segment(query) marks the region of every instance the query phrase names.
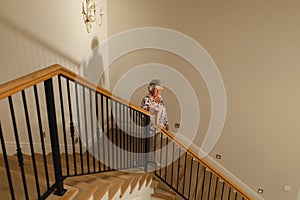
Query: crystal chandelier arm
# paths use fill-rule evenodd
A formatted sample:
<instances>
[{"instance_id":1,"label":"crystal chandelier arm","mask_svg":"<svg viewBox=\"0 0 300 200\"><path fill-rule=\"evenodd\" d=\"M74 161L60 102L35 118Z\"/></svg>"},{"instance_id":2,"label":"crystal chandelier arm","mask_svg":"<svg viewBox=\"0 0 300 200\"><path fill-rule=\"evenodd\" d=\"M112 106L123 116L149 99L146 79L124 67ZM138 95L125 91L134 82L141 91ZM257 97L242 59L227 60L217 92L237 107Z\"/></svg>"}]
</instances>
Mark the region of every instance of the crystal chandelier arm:
<instances>
[{"instance_id":1,"label":"crystal chandelier arm","mask_svg":"<svg viewBox=\"0 0 300 200\"><path fill-rule=\"evenodd\" d=\"M104 15L102 7L101 8L99 15L100 17L100 21L99 23L97 19L95 15L95 17L97 25L100 26L103 24L103 15ZM96 10L95 13L96 15Z\"/></svg>"},{"instance_id":2,"label":"crystal chandelier arm","mask_svg":"<svg viewBox=\"0 0 300 200\"><path fill-rule=\"evenodd\" d=\"M83 20L86 26L87 30L88 34L89 33L91 28L92 28L92 23L94 22L99 26L101 26L103 23L103 18L104 12L103 14L102 6L99 14L100 18L100 23L98 20L97 9L96 2L92 2L91 0L85 0L85 6L83 1L82 3L82 12Z\"/></svg>"}]
</instances>

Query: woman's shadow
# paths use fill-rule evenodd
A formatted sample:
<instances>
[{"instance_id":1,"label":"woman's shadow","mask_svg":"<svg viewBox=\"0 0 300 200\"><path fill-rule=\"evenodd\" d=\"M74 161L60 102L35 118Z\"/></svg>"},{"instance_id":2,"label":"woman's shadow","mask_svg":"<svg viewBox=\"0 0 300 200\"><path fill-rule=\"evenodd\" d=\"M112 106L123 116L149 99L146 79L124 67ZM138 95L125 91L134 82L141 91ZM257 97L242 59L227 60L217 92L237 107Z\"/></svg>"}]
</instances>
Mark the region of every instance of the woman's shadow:
<instances>
[{"instance_id":1,"label":"woman's shadow","mask_svg":"<svg viewBox=\"0 0 300 200\"><path fill-rule=\"evenodd\" d=\"M91 51L81 65L80 70L80 74L86 79L93 84L99 87L109 90L109 75L108 70L104 69L106 68L108 58L104 56L108 56L105 46L100 44L98 38L94 37L91 43Z\"/></svg>"}]
</instances>

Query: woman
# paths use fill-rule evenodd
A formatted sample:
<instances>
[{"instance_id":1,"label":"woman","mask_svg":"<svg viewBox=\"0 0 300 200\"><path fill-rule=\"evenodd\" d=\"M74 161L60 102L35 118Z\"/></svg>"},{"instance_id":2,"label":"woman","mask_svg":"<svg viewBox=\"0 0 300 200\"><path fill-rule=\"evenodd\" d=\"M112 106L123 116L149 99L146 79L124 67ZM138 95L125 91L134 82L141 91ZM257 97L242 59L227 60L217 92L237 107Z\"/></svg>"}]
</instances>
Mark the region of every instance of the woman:
<instances>
[{"instance_id":1,"label":"woman","mask_svg":"<svg viewBox=\"0 0 300 200\"><path fill-rule=\"evenodd\" d=\"M150 113L150 145L149 149L152 153L157 147L160 141L160 137L162 139L159 135L160 132L158 128L154 127L156 123L162 128L169 130L169 126L167 116L166 108L163 99L161 95L161 92L163 88L161 83L159 80L155 79L149 83L148 88L149 93L143 98L141 106L144 109L149 111ZM152 160L157 166L161 166L160 162L155 161L155 156L154 154L152 159L150 156L150 160Z\"/></svg>"}]
</instances>

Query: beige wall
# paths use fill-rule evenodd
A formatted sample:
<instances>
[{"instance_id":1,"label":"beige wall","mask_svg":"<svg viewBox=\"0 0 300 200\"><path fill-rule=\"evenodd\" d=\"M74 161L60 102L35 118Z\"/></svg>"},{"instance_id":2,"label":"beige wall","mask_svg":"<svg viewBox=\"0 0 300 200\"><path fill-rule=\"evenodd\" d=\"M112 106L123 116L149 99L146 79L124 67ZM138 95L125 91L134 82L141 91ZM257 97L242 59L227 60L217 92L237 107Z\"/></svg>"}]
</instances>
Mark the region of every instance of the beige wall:
<instances>
[{"instance_id":1,"label":"beige wall","mask_svg":"<svg viewBox=\"0 0 300 200\"><path fill-rule=\"evenodd\" d=\"M91 31L91 33L87 33L86 28L82 20L81 1L74 1L70 0L64 1L60 1L56 0L47 2L35 0L21 1L15 1L1 0L0 15L0 57L1 63L0 84L13 80L36 70L47 67L54 64L59 64L75 72L80 73L79 67L85 57L91 50L96 40L100 42L107 37L107 24L106 1L97 1L99 6L103 7L104 13L104 26L100 27L94 26ZM12 133L11 120L7 113L9 113L8 101L5 99L0 101L0 119L4 133L6 133L6 140L9 153L14 154L16 149L13 134L7 134ZM16 118L20 121L19 128L20 139L24 153L29 153L29 146L27 141L26 126L24 119L24 115L20 93L13 98L15 102ZM43 116L43 125L46 136L45 143L48 151L50 146L49 131L47 127L47 120L45 109L45 105L41 105L41 112ZM34 96L27 94L28 107L33 119L35 118ZM39 147L39 136L33 138L37 151L41 150ZM38 133L38 126L32 124L33 133ZM40 97L44 97L44 92L39 90ZM30 94L33 94L32 89L29 89ZM61 128L61 122L57 124Z\"/></svg>"},{"instance_id":2,"label":"beige wall","mask_svg":"<svg viewBox=\"0 0 300 200\"><path fill-rule=\"evenodd\" d=\"M94 25L90 33L87 33L85 25L83 21L81 12L82 6L79 0L74 1L70 0L62 1L55 0L50 2L46 2L37 0L19 1L2 0L0 10L0 26L1 30L0 39L0 48L1 70L7 71L6 75L0 74L0 83L8 81L36 70L57 63L62 65L76 72L82 61L92 48L93 42L97 40L100 42L107 37L107 25L106 21L107 14L104 15L104 26L100 27ZM104 13L106 13L106 1L99 0L97 5L103 7Z\"/></svg>"},{"instance_id":3,"label":"beige wall","mask_svg":"<svg viewBox=\"0 0 300 200\"><path fill-rule=\"evenodd\" d=\"M216 153L222 154L222 160L217 162L255 191L259 188L265 189L262 198L272 200L296 200L300 185L300 177L298 171L300 167L299 153L300 111L299 77L300 71L299 65L300 61L299 51L300 45L299 35L300 3L296 1L215 1L188 1L170 0L158 1L134 0L120 1L112 0L108 2L109 22L109 36L133 28L150 26L170 28L181 32L198 41L209 53L219 68L224 81L227 97L227 115L225 125L221 137L209 156L214 157ZM201 115L200 128L194 142L200 148L210 117L210 107L209 95L201 78L193 76L189 64L169 54L145 51L131 53L122 57L111 66L112 87L120 76L136 65L149 62L155 62L162 63L175 68L186 75L196 91L200 104ZM178 113L172 111L172 105L168 104L170 115L175 115L174 120L179 120ZM292 192L286 192L281 189L285 183L293 187ZM133 97L132 99L139 103L139 98Z\"/></svg>"}]
</instances>

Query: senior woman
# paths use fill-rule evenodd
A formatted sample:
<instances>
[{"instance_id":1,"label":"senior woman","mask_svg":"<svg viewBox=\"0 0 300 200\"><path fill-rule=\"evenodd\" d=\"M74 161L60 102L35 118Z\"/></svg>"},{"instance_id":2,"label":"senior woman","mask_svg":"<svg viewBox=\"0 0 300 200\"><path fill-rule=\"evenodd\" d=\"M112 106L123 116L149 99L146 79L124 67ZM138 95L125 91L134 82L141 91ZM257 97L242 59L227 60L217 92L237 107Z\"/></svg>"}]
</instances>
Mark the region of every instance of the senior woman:
<instances>
[{"instance_id":1,"label":"senior woman","mask_svg":"<svg viewBox=\"0 0 300 200\"><path fill-rule=\"evenodd\" d=\"M169 130L169 126L167 116L166 108L163 99L161 95L161 92L163 88L160 80L156 79L154 79L149 83L148 88L148 95L145 96L142 101L141 106L144 109L150 112L150 152L153 152L158 145L160 137L159 136L160 131L155 126L155 119L156 121L159 126L168 130ZM155 161L155 155L151 155L153 156L150 156L150 161L152 160L157 166L161 165L159 162Z\"/></svg>"}]
</instances>

